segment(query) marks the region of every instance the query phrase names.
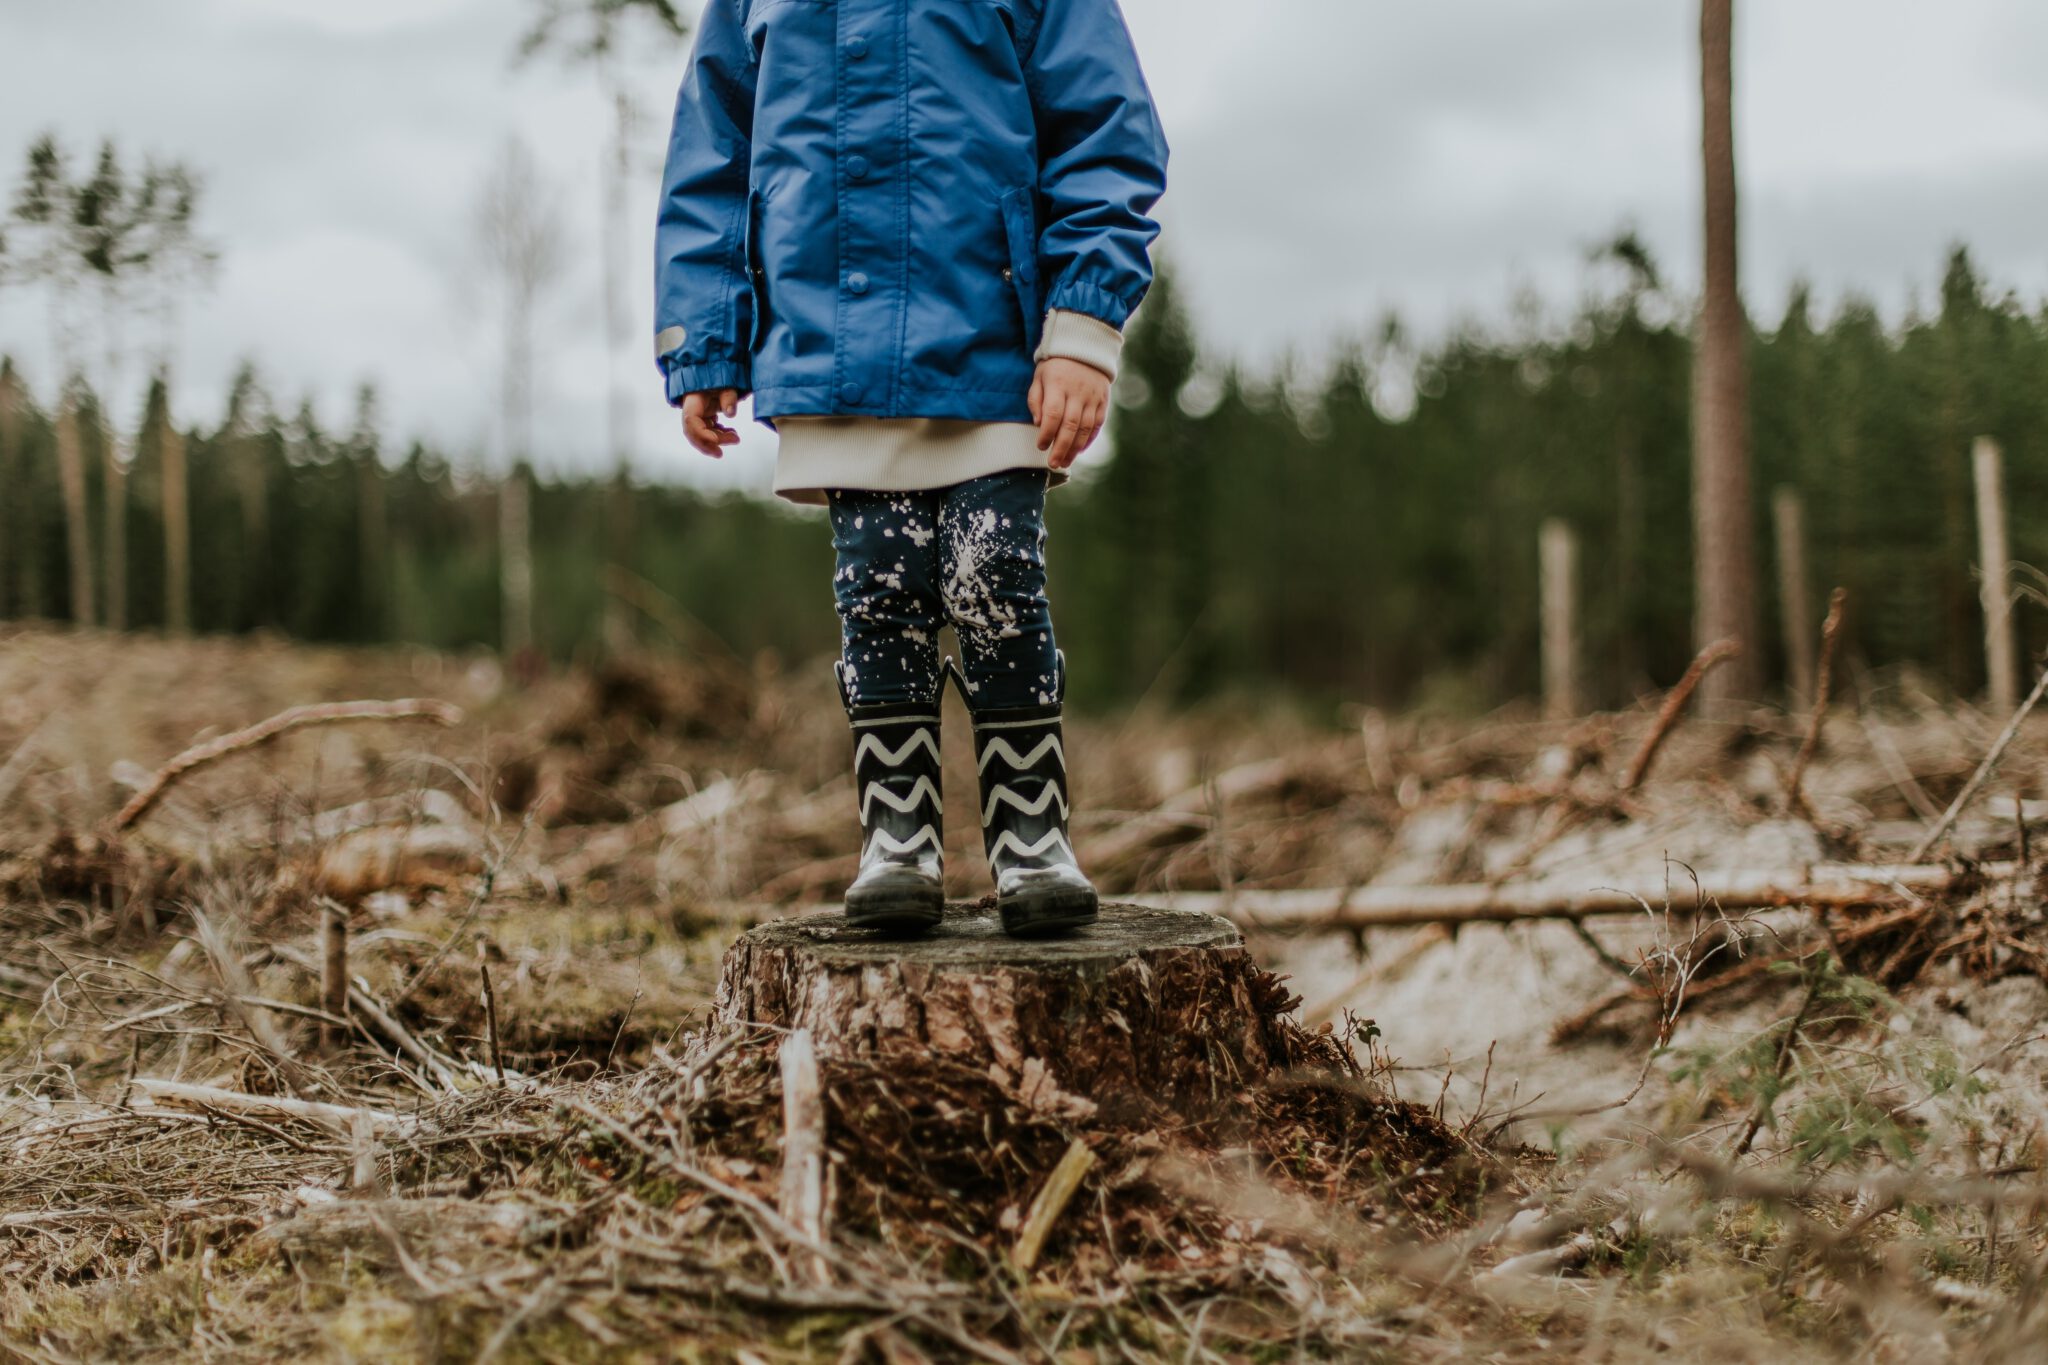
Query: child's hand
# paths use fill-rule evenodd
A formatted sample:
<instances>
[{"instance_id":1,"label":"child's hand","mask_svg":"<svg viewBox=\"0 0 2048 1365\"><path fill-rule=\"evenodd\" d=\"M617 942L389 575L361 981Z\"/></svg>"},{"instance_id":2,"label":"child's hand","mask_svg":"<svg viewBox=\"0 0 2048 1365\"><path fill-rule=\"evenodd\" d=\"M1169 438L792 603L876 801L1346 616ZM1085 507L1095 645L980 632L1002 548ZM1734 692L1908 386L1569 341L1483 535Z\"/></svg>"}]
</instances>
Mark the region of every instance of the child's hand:
<instances>
[{"instance_id":1,"label":"child's hand","mask_svg":"<svg viewBox=\"0 0 2048 1365\"><path fill-rule=\"evenodd\" d=\"M1101 429L1107 411L1110 388L1110 378L1092 366L1072 359L1052 358L1039 362L1029 394L1030 409L1038 426L1038 449L1050 451L1048 466L1054 470L1065 470L1091 445Z\"/></svg>"},{"instance_id":2,"label":"child's hand","mask_svg":"<svg viewBox=\"0 0 2048 1365\"><path fill-rule=\"evenodd\" d=\"M701 453L712 458L722 458L722 447L739 443L741 438L737 432L721 424L719 414L732 418L736 413L739 392L731 387L722 390L694 392L686 395L681 405L683 427L688 442Z\"/></svg>"}]
</instances>

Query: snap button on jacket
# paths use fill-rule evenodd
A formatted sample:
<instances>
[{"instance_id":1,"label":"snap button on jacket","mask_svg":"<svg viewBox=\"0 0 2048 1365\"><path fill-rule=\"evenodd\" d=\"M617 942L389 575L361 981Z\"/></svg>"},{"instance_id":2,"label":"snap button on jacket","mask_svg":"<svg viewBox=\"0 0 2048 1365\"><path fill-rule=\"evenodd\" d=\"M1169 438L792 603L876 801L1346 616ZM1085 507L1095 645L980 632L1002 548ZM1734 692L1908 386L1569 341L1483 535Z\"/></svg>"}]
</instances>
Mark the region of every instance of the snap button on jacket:
<instances>
[{"instance_id":1,"label":"snap button on jacket","mask_svg":"<svg viewBox=\"0 0 2048 1365\"><path fill-rule=\"evenodd\" d=\"M708 0L678 97L657 229L655 345L672 404L689 392L730 387L751 392L759 418L813 414L1030 422L1027 399L1042 320L1049 308L1081 312L1120 329L1151 283L1152 208L1164 190L1168 150L1117 0Z\"/></svg>"}]
</instances>

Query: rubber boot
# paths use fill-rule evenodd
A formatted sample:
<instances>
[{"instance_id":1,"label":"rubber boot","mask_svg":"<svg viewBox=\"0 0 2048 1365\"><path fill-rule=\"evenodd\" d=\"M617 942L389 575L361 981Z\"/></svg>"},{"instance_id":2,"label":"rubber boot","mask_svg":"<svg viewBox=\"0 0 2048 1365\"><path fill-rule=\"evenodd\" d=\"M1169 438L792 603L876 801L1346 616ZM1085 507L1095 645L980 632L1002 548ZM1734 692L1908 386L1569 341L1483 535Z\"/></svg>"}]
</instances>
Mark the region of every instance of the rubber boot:
<instances>
[{"instance_id":1,"label":"rubber boot","mask_svg":"<svg viewBox=\"0 0 2048 1365\"><path fill-rule=\"evenodd\" d=\"M855 745L855 781L863 839L859 872L845 895L847 921L852 927L912 935L938 925L944 909L940 729L938 699L930 702L847 708Z\"/></svg>"},{"instance_id":2,"label":"rubber boot","mask_svg":"<svg viewBox=\"0 0 2048 1365\"><path fill-rule=\"evenodd\" d=\"M981 713L973 716L984 841L996 887L999 913L1005 932L1020 937L1054 934L1086 925L1098 917L1098 894L1078 866L1067 831L1070 811L1060 703L1043 706Z\"/></svg>"}]
</instances>

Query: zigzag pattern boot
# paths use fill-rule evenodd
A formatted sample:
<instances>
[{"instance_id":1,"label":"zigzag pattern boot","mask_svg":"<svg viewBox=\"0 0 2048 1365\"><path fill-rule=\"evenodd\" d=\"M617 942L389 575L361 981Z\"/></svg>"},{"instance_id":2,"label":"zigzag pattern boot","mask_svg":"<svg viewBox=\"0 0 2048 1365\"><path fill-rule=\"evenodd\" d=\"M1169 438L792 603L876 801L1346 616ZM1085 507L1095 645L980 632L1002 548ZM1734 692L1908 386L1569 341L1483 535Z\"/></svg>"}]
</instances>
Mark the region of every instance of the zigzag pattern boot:
<instances>
[{"instance_id":1,"label":"zigzag pattern boot","mask_svg":"<svg viewBox=\"0 0 2048 1365\"><path fill-rule=\"evenodd\" d=\"M855 780L863 838L860 870L844 897L849 926L908 934L929 929L939 923L944 908L941 779L940 716L936 702L847 708L855 743Z\"/></svg>"},{"instance_id":2,"label":"zigzag pattern boot","mask_svg":"<svg viewBox=\"0 0 2048 1365\"><path fill-rule=\"evenodd\" d=\"M1070 811L1060 705L985 712L974 718L984 841L997 891L998 907L1005 933L1021 937L1056 933L1091 923L1098 915L1098 893L1079 868L1067 833Z\"/></svg>"}]
</instances>

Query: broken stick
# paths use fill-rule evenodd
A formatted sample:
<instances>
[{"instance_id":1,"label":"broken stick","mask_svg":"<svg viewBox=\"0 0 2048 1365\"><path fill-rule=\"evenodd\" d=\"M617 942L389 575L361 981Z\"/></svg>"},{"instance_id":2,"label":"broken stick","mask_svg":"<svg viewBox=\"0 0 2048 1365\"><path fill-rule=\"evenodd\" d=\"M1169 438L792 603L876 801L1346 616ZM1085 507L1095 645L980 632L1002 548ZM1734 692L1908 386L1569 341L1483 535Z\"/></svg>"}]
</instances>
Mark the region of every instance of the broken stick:
<instances>
[{"instance_id":1,"label":"broken stick","mask_svg":"<svg viewBox=\"0 0 2048 1365\"><path fill-rule=\"evenodd\" d=\"M479 968L481 987L481 997L486 1016L489 1059L499 1086L503 1087L506 1081L494 988L488 968L488 955L485 942L480 937L478 945Z\"/></svg>"},{"instance_id":2,"label":"broken stick","mask_svg":"<svg viewBox=\"0 0 2048 1365\"><path fill-rule=\"evenodd\" d=\"M1676 686L1668 693L1648 734L1622 777L1619 787L1624 791L1633 790L1645 780L1657 753L1703 678L1716 666L1740 654L1742 646L1738 640L1730 638L1718 641L1706 647L1693 661Z\"/></svg>"},{"instance_id":3,"label":"broken stick","mask_svg":"<svg viewBox=\"0 0 2048 1365\"><path fill-rule=\"evenodd\" d=\"M779 1213L816 1245L824 1245L828 1236L824 1181L825 1145L822 1088L815 1047L809 1029L798 1028L782 1042L779 1058L783 1094L784 1128ZM825 1283L830 1278L826 1262L814 1253L803 1253L797 1262L814 1283Z\"/></svg>"},{"instance_id":4,"label":"broken stick","mask_svg":"<svg viewBox=\"0 0 2048 1365\"><path fill-rule=\"evenodd\" d=\"M1077 1136L1031 1203L1014 1252L1014 1260L1018 1271L1028 1274L1035 1266L1056 1222L1097 1160L1095 1153Z\"/></svg>"},{"instance_id":5,"label":"broken stick","mask_svg":"<svg viewBox=\"0 0 2048 1365\"><path fill-rule=\"evenodd\" d=\"M1793 812L1807 811L1807 807L1802 789L1804 777L1818 746L1830 703L1833 663L1845 612L1847 592L1838 586L1831 595L1829 609L1823 625L1817 677L1814 686L1810 724L1787 783L1787 810Z\"/></svg>"},{"instance_id":6,"label":"broken stick","mask_svg":"<svg viewBox=\"0 0 2048 1365\"><path fill-rule=\"evenodd\" d=\"M2017 875L2017 863L1984 864L1968 872L1943 866L1824 863L1789 869L1752 869L1691 875L1675 869L1655 880L1596 886L1561 886L1556 883L1380 886L1276 891L1184 892L1157 898L1169 908L1223 914L1252 929L1293 932L1551 919L1573 920L1675 909L1753 910L1793 906L1852 908L1947 892L1969 880L2002 881Z\"/></svg>"},{"instance_id":7,"label":"broken stick","mask_svg":"<svg viewBox=\"0 0 2048 1365\"><path fill-rule=\"evenodd\" d=\"M1942 817L1920 842L1909 856L1909 862L1920 863L1949 831L1964 810L1994 773L1999 762L2018 734L2025 719L2048 689L2048 670L2044 670L2031 692L2014 713L1969 781L1954 799Z\"/></svg>"},{"instance_id":8,"label":"broken stick","mask_svg":"<svg viewBox=\"0 0 2048 1365\"><path fill-rule=\"evenodd\" d=\"M247 1094L204 1085L138 1076L132 1084L151 1104L167 1103L205 1111L211 1109L240 1114L269 1114L314 1123L346 1138L362 1123L373 1132L402 1132L412 1129L415 1121L399 1114L367 1107L330 1104L280 1096Z\"/></svg>"},{"instance_id":9,"label":"broken stick","mask_svg":"<svg viewBox=\"0 0 2048 1365\"><path fill-rule=\"evenodd\" d=\"M307 727L364 721L423 720L451 728L462 720L462 711L448 703L424 698L392 701L363 701L302 706L286 710L260 723L187 749L155 773L116 815L112 826L118 833L133 826L152 810L172 786L200 768L237 753L252 749L291 731Z\"/></svg>"}]
</instances>

